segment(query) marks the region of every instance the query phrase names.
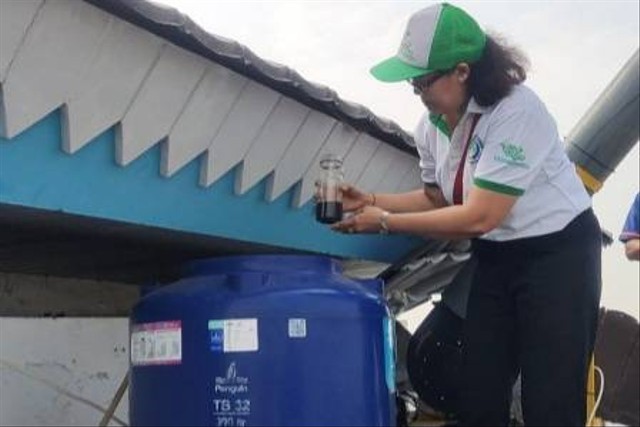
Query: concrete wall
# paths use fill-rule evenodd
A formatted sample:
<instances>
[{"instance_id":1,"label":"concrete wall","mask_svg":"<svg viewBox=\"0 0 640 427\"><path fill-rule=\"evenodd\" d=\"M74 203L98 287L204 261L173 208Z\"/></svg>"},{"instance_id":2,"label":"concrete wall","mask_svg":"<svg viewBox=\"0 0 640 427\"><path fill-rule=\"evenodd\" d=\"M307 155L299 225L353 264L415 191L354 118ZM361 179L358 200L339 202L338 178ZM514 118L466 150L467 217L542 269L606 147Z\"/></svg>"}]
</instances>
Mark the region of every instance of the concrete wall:
<instances>
[{"instance_id":1,"label":"concrete wall","mask_svg":"<svg viewBox=\"0 0 640 427\"><path fill-rule=\"evenodd\" d=\"M0 322L0 426L98 426L103 414L99 408L107 408L128 368L128 322L126 318L13 318L1 317ZM116 412L117 417L128 424L128 395L125 394ZM111 425L122 425L112 420Z\"/></svg>"},{"instance_id":2,"label":"concrete wall","mask_svg":"<svg viewBox=\"0 0 640 427\"><path fill-rule=\"evenodd\" d=\"M82 317L128 317L131 308L139 298L139 287L115 282L57 277L31 274L9 273L0 271L0 317L67 317L71 316Z\"/></svg>"},{"instance_id":3,"label":"concrete wall","mask_svg":"<svg viewBox=\"0 0 640 427\"><path fill-rule=\"evenodd\" d=\"M138 297L139 287L111 282L73 279L38 275L0 272L0 426L97 426L128 369L128 313ZM128 396L124 395L116 413L117 417L128 424ZM119 425L116 421L109 425Z\"/></svg>"}]
</instances>

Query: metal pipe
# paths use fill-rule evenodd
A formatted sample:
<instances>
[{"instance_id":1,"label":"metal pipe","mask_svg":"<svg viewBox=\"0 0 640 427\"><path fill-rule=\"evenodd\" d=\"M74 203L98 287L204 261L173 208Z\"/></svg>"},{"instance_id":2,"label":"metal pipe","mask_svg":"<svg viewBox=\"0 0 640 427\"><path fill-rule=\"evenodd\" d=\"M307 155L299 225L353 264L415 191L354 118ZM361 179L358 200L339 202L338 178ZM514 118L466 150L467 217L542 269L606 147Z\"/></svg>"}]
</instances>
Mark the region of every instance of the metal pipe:
<instances>
[{"instance_id":1,"label":"metal pipe","mask_svg":"<svg viewBox=\"0 0 640 427\"><path fill-rule=\"evenodd\" d=\"M591 194L596 193L602 186L604 182L622 160L638 141L640 132L640 103L639 99L640 87L640 76L639 53L637 49L636 51L570 133L567 139L567 153L569 157L577 166L578 173Z\"/></svg>"}]
</instances>

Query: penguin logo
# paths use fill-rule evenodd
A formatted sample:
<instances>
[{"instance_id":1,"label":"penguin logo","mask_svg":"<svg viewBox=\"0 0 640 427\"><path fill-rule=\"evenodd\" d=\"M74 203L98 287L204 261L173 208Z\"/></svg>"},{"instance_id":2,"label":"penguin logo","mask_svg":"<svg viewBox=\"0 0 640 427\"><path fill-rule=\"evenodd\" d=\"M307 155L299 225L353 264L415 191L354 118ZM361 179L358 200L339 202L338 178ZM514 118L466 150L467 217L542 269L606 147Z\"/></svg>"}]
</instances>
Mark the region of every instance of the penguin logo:
<instances>
[{"instance_id":1,"label":"penguin logo","mask_svg":"<svg viewBox=\"0 0 640 427\"><path fill-rule=\"evenodd\" d=\"M234 383L237 377L236 364L235 362L232 362L229 366L226 373L226 382L229 383Z\"/></svg>"}]
</instances>

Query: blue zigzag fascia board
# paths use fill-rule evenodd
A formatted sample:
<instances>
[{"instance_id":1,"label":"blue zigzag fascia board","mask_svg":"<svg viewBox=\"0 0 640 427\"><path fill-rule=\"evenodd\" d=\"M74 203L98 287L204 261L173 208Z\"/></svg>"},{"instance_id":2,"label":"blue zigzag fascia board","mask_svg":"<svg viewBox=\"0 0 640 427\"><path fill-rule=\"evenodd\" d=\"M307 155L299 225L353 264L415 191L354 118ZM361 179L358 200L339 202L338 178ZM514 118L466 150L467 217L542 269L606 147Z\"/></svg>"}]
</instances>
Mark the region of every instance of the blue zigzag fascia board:
<instances>
[{"instance_id":1,"label":"blue zigzag fascia board","mask_svg":"<svg viewBox=\"0 0 640 427\"><path fill-rule=\"evenodd\" d=\"M10 204L183 231L351 258L358 258L391 263L423 243L420 239L403 236L346 236L331 232L327 227L314 222L312 202L299 209L291 209L292 189L271 204L264 200L265 180L240 197L233 192L235 168L209 188L198 186L200 159L196 159L170 178L162 177L159 172L161 143L156 145L126 167L118 166L114 159L114 128L107 130L73 155L65 154L61 148L61 117L58 109L10 141L0 137L0 203Z\"/></svg>"}]
</instances>

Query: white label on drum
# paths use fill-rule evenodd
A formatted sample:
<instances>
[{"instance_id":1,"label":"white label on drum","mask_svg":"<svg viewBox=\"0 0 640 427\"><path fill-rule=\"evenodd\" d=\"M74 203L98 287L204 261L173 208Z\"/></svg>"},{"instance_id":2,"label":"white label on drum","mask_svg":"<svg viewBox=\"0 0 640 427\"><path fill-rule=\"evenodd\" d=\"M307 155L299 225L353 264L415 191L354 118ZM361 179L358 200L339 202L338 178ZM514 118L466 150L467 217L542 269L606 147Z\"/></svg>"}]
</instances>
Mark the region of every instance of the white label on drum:
<instances>
[{"instance_id":1,"label":"white label on drum","mask_svg":"<svg viewBox=\"0 0 640 427\"><path fill-rule=\"evenodd\" d=\"M132 326L131 341L130 348L131 362L134 366L176 364L180 364L182 348L181 341L182 336L181 331L181 321L164 321L160 322L146 323Z\"/></svg>"},{"instance_id":2,"label":"white label on drum","mask_svg":"<svg viewBox=\"0 0 640 427\"><path fill-rule=\"evenodd\" d=\"M212 351L225 352L249 352L258 351L259 346L258 339L258 328L257 319L235 319L211 320L207 323L210 334L210 348Z\"/></svg>"},{"instance_id":3,"label":"white label on drum","mask_svg":"<svg viewBox=\"0 0 640 427\"><path fill-rule=\"evenodd\" d=\"M302 318L290 318L288 321L288 334L290 338L305 338L307 334L306 323L306 319Z\"/></svg>"}]
</instances>

